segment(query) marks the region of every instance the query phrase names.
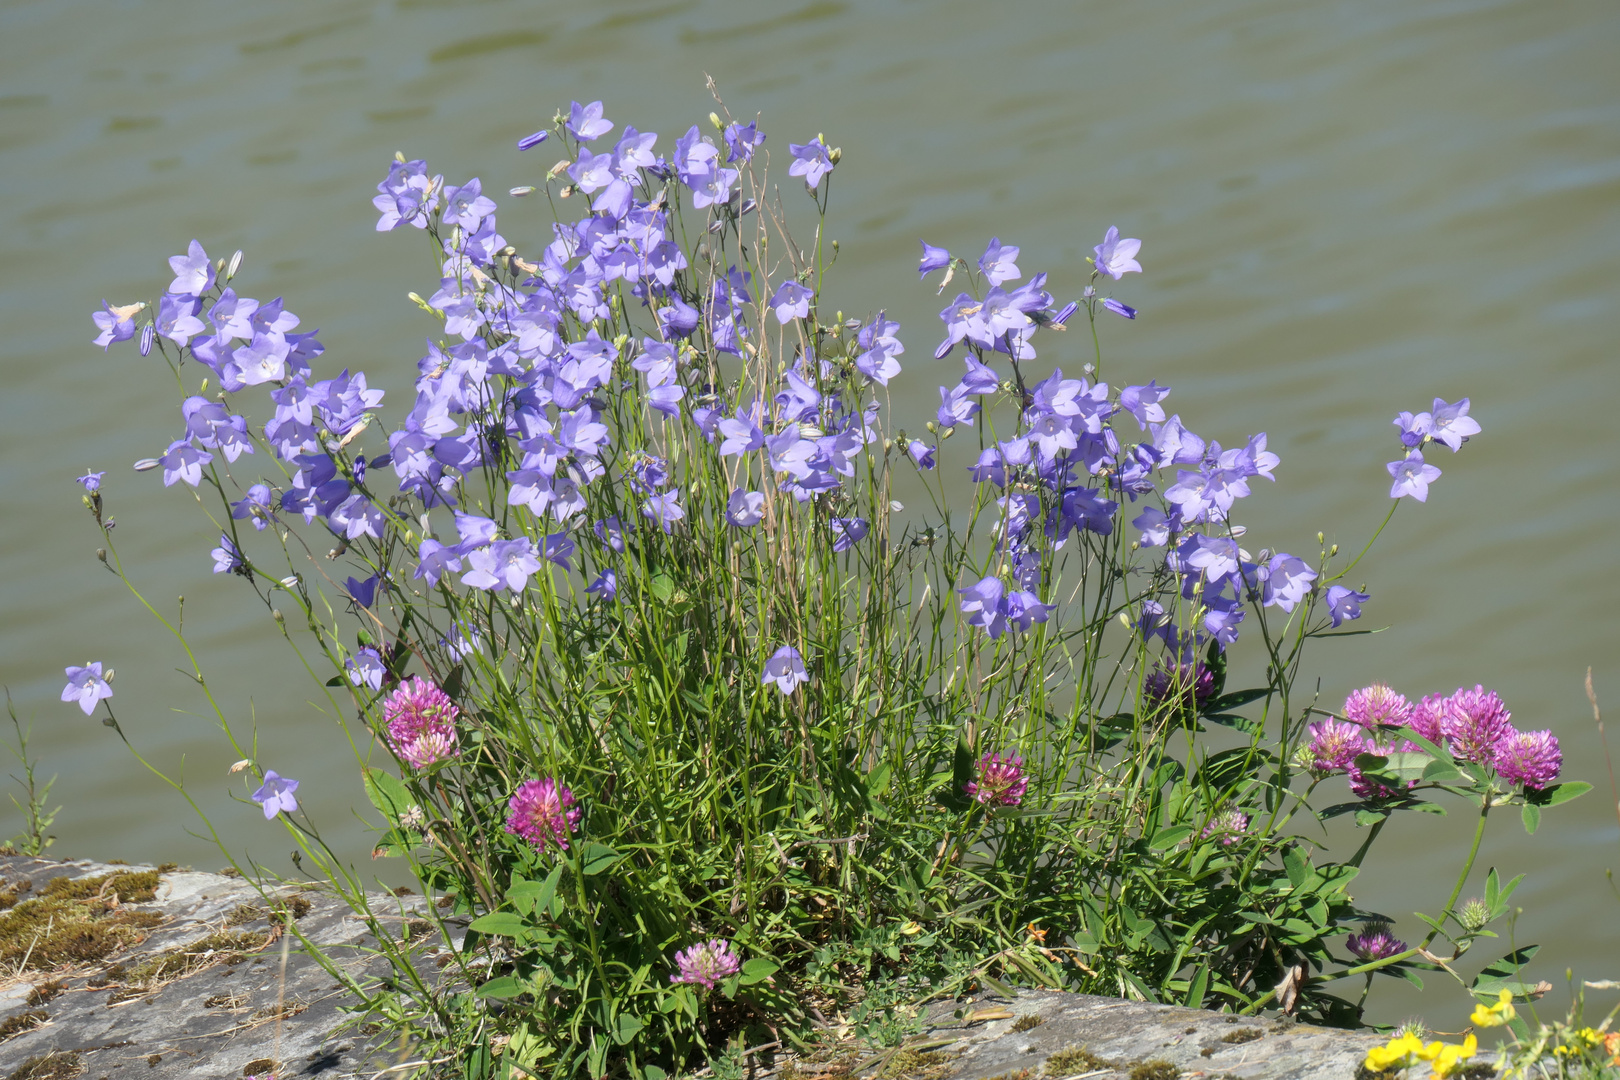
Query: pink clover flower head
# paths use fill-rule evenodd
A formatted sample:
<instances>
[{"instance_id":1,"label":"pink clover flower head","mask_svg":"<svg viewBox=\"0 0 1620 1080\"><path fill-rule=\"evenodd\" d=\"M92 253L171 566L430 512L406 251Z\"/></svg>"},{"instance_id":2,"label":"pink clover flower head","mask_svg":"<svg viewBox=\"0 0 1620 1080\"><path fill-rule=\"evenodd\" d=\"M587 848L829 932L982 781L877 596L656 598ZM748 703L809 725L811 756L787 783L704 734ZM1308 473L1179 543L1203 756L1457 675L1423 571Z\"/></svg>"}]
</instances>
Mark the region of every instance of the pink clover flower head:
<instances>
[{"instance_id":1,"label":"pink clover flower head","mask_svg":"<svg viewBox=\"0 0 1620 1080\"><path fill-rule=\"evenodd\" d=\"M1557 778L1561 769L1562 755L1558 741L1549 730L1521 732L1511 730L1497 743L1494 764L1499 776L1512 783L1522 783L1526 788L1540 790Z\"/></svg>"},{"instance_id":2,"label":"pink clover flower head","mask_svg":"<svg viewBox=\"0 0 1620 1080\"><path fill-rule=\"evenodd\" d=\"M576 800L571 790L549 777L524 782L510 799L505 830L528 841L539 852L553 845L560 851L567 851L569 844L569 836L575 831L581 812L575 805Z\"/></svg>"},{"instance_id":3,"label":"pink clover flower head","mask_svg":"<svg viewBox=\"0 0 1620 1080\"><path fill-rule=\"evenodd\" d=\"M1359 725L1331 720L1327 720L1309 725L1312 741L1308 747L1313 760L1311 767L1313 771L1326 773L1349 769L1357 755L1365 751L1367 746L1364 730Z\"/></svg>"},{"instance_id":4,"label":"pink clover flower head","mask_svg":"<svg viewBox=\"0 0 1620 1080\"><path fill-rule=\"evenodd\" d=\"M670 976L670 982L700 985L707 990L712 990L724 980L739 973L741 965L729 942L722 939L714 939L677 952L675 957L678 973Z\"/></svg>"},{"instance_id":5,"label":"pink clover flower head","mask_svg":"<svg viewBox=\"0 0 1620 1080\"><path fill-rule=\"evenodd\" d=\"M1247 830L1250 819L1248 815L1236 810L1226 810L1215 815L1200 833L1201 838L1219 837L1222 846L1230 846L1239 842Z\"/></svg>"},{"instance_id":6,"label":"pink clover flower head","mask_svg":"<svg viewBox=\"0 0 1620 1080\"><path fill-rule=\"evenodd\" d=\"M990 754L983 755L977 766L977 780L964 785L964 792L980 803L988 805L1017 806L1027 791L1027 778L1024 773L1022 757L1010 752L1005 756Z\"/></svg>"},{"instance_id":7,"label":"pink clover flower head","mask_svg":"<svg viewBox=\"0 0 1620 1080\"><path fill-rule=\"evenodd\" d=\"M1170 668L1166 668L1159 664L1144 678L1143 693L1152 703L1159 704L1175 700L1189 707L1201 705L1211 696L1214 688L1214 673L1200 663L1179 663Z\"/></svg>"},{"instance_id":8,"label":"pink clover flower head","mask_svg":"<svg viewBox=\"0 0 1620 1080\"><path fill-rule=\"evenodd\" d=\"M401 759L418 770L459 755L458 736L454 725L460 710L441 689L429 680L415 677L405 681L386 699L384 711L389 747Z\"/></svg>"},{"instance_id":9,"label":"pink clover flower head","mask_svg":"<svg viewBox=\"0 0 1620 1080\"><path fill-rule=\"evenodd\" d=\"M1437 693L1425 696L1419 704L1413 708L1410 716L1407 721L1407 726L1431 742L1439 745L1443 739L1442 722L1447 712L1449 700L1447 696Z\"/></svg>"},{"instance_id":10,"label":"pink clover flower head","mask_svg":"<svg viewBox=\"0 0 1620 1080\"><path fill-rule=\"evenodd\" d=\"M63 702L76 702L87 717L93 713L98 702L113 697L113 692L107 680L103 675L101 662L92 662L83 667L70 666L64 669L69 681L60 695Z\"/></svg>"},{"instance_id":11,"label":"pink clover flower head","mask_svg":"<svg viewBox=\"0 0 1620 1080\"><path fill-rule=\"evenodd\" d=\"M1492 764L1498 744L1512 733L1511 714L1496 694L1477 685L1472 691L1460 689L1448 700L1446 712L1441 721L1441 732L1454 756L1480 764Z\"/></svg>"},{"instance_id":12,"label":"pink clover flower head","mask_svg":"<svg viewBox=\"0 0 1620 1080\"><path fill-rule=\"evenodd\" d=\"M1385 684L1375 684L1352 692L1344 704L1345 718L1375 733L1382 726L1404 727L1409 721L1414 709L1404 696L1397 693Z\"/></svg>"},{"instance_id":13,"label":"pink clover flower head","mask_svg":"<svg viewBox=\"0 0 1620 1080\"><path fill-rule=\"evenodd\" d=\"M1407 950L1408 946L1404 941L1393 937L1390 925L1386 923L1369 923L1362 933L1350 936L1346 941L1346 945L1350 952L1363 962L1369 962L1396 955Z\"/></svg>"}]
</instances>

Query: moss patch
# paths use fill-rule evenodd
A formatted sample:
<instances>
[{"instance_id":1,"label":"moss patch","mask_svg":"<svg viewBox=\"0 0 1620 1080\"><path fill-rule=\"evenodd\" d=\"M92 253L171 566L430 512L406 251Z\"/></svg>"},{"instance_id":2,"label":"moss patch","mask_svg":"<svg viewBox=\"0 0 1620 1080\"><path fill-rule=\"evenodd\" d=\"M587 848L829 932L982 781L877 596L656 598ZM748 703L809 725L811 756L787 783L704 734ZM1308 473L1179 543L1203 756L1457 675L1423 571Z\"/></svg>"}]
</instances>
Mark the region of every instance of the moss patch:
<instances>
[{"instance_id":1,"label":"moss patch","mask_svg":"<svg viewBox=\"0 0 1620 1080\"><path fill-rule=\"evenodd\" d=\"M1243 1027L1231 1032L1222 1038L1221 1042L1229 1044L1241 1044L1251 1042L1263 1038L1265 1033L1255 1027Z\"/></svg>"},{"instance_id":2,"label":"moss patch","mask_svg":"<svg viewBox=\"0 0 1620 1080\"><path fill-rule=\"evenodd\" d=\"M155 899L155 890L160 881L157 870L139 872L122 872L95 878L71 879L64 876L51 879L40 894L42 898L55 898L79 900L102 899L114 894L121 903L148 902Z\"/></svg>"},{"instance_id":3,"label":"moss patch","mask_svg":"<svg viewBox=\"0 0 1620 1080\"><path fill-rule=\"evenodd\" d=\"M29 1058L17 1069L8 1075L7 1080L71 1080L85 1072L81 1056L78 1052L61 1053L53 1052L48 1054Z\"/></svg>"},{"instance_id":4,"label":"moss patch","mask_svg":"<svg viewBox=\"0 0 1620 1080\"><path fill-rule=\"evenodd\" d=\"M955 1055L934 1051L923 1051L907 1048L900 1048L893 1053L877 1075L879 1080L937 1080L948 1072Z\"/></svg>"},{"instance_id":5,"label":"moss patch","mask_svg":"<svg viewBox=\"0 0 1620 1080\"><path fill-rule=\"evenodd\" d=\"M1030 1030L1044 1023L1044 1019L1036 1014L1026 1014L1013 1023L1009 1031L1019 1033Z\"/></svg>"},{"instance_id":6,"label":"moss patch","mask_svg":"<svg viewBox=\"0 0 1620 1080\"><path fill-rule=\"evenodd\" d=\"M52 980L33 986L26 1000L26 1004L32 1007L44 1005L59 995L67 989L67 985L64 981Z\"/></svg>"},{"instance_id":7,"label":"moss patch","mask_svg":"<svg viewBox=\"0 0 1620 1080\"><path fill-rule=\"evenodd\" d=\"M248 955L261 949L271 940L269 934L246 931L233 932L219 931L195 942L161 954L127 969L123 978L127 983L139 985L182 977L217 963L232 965L242 962Z\"/></svg>"},{"instance_id":8,"label":"moss patch","mask_svg":"<svg viewBox=\"0 0 1620 1080\"><path fill-rule=\"evenodd\" d=\"M1180 1069L1172 1063L1161 1060L1153 1060L1140 1063L1132 1068L1129 1074L1130 1080L1176 1080L1180 1075Z\"/></svg>"},{"instance_id":9,"label":"moss patch","mask_svg":"<svg viewBox=\"0 0 1620 1080\"><path fill-rule=\"evenodd\" d=\"M17 1014L0 1023L0 1042L41 1025L48 1019L48 1014L43 1010L36 1009Z\"/></svg>"},{"instance_id":10,"label":"moss patch","mask_svg":"<svg viewBox=\"0 0 1620 1080\"><path fill-rule=\"evenodd\" d=\"M13 886L0 890L0 910L6 910L12 908L22 899L24 895L32 890L32 880L25 879Z\"/></svg>"},{"instance_id":11,"label":"moss patch","mask_svg":"<svg viewBox=\"0 0 1620 1080\"><path fill-rule=\"evenodd\" d=\"M1088 1048L1076 1047L1069 1047L1051 1055L1046 1062L1044 1070L1046 1077L1059 1077L1093 1071L1115 1069L1119 1067L1117 1063L1100 1057L1092 1053Z\"/></svg>"},{"instance_id":12,"label":"moss patch","mask_svg":"<svg viewBox=\"0 0 1620 1080\"><path fill-rule=\"evenodd\" d=\"M107 878L57 885L67 879L55 879L37 898L23 901L0 917L0 963L18 970L47 970L66 964L98 961L145 938L147 932L165 921L161 914L118 909L113 897L138 896L143 891L138 882L120 887L112 878L154 875L111 875Z\"/></svg>"}]
</instances>

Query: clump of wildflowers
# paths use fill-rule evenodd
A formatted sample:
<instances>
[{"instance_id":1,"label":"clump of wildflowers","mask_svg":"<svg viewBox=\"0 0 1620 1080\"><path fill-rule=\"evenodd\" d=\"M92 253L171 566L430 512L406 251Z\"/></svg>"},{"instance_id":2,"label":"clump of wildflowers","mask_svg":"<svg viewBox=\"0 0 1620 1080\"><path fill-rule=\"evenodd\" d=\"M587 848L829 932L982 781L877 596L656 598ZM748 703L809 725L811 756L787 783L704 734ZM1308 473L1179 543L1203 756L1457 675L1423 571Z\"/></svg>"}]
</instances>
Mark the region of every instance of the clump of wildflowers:
<instances>
[{"instance_id":1,"label":"clump of wildflowers","mask_svg":"<svg viewBox=\"0 0 1620 1080\"><path fill-rule=\"evenodd\" d=\"M565 852L582 812L575 806L576 800L571 790L550 777L523 782L508 803L508 817L504 830L524 839L537 851L543 852L551 846Z\"/></svg>"},{"instance_id":2,"label":"clump of wildflowers","mask_svg":"<svg viewBox=\"0 0 1620 1080\"><path fill-rule=\"evenodd\" d=\"M460 710L443 691L431 681L418 677L408 679L388 697L384 709L388 743L395 754L415 768L421 769L459 755L458 737L455 725Z\"/></svg>"},{"instance_id":3,"label":"clump of wildflowers","mask_svg":"<svg viewBox=\"0 0 1620 1080\"><path fill-rule=\"evenodd\" d=\"M1387 923L1369 923L1361 933L1349 936L1346 941L1346 948L1362 962L1369 962L1386 958L1406 951L1408 947L1405 942L1394 937L1391 932L1391 926Z\"/></svg>"},{"instance_id":4,"label":"clump of wildflowers","mask_svg":"<svg viewBox=\"0 0 1620 1080\"><path fill-rule=\"evenodd\" d=\"M711 990L740 971L740 962L728 940L714 939L677 952L675 959L678 971L670 977L671 983L684 983L702 986L705 990Z\"/></svg>"},{"instance_id":5,"label":"clump of wildflowers","mask_svg":"<svg viewBox=\"0 0 1620 1080\"><path fill-rule=\"evenodd\" d=\"M993 806L1017 806L1027 791L1028 782L1023 767L1023 759L1013 752L1006 755L986 754L978 761L976 780L963 786L965 793L982 804Z\"/></svg>"}]
</instances>

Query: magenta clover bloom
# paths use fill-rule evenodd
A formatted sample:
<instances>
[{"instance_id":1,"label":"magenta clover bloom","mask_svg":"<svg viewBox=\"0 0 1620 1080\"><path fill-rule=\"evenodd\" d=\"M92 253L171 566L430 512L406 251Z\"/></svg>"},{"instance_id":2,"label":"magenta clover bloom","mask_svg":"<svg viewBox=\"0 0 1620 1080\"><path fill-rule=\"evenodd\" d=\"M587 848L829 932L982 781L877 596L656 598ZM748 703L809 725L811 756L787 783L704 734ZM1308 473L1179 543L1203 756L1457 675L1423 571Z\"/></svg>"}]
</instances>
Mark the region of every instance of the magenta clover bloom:
<instances>
[{"instance_id":1,"label":"magenta clover bloom","mask_svg":"<svg viewBox=\"0 0 1620 1080\"><path fill-rule=\"evenodd\" d=\"M565 852L569 846L569 837L576 829L581 814L572 791L549 778L525 781L509 800L506 831L525 840L538 852L544 852L549 846Z\"/></svg>"},{"instance_id":2,"label":"magenta clover bloom","mask_svg":"<svg viewBox=\"0 0 1620 1080\"><path fill-rule=\"evenodd\" d=\"M1522 784L1529 789L1540 790L1556 779L1561 769L1562 755L1558 741L1549 730L1530 732L1511 731L1497 742L1494 763L1499 776L1511 783Z\"/></svg>"},{"instance_id":3,"label":"magenta clover bloom","mask_svg":"<svg viewBox=\"0 0 1620 1080\"><path fill-rule=\"evenodd\" d=\"M982 804L993 806L1017 806L1026 793L1028 781L1023 768L1023 759L1015 753L1010 752L1004 756L986 753L977 764L976 780L963 786L965 793Z\"/></svg>"},{"instance_id":4,"label":"magenta clover bloom","mask_svg":"<svg viewBox=\"0 0 1620 1080\"><path fill-rule=\"evenodd\" d=\"M1421 502L1426 502L1429 485L1443 473L1437 466L1425 463L1421 450L1413 449L1403 460L1387 463L1386 467L1393 480L1390 492L1391 499L1410 496Z\"/></svg>"},{"instance_id":5,"label":"magenta clover bloom","mask_svg":"<svg viewBox=\"0 0 1620 1080\"><path fill-rule=\"evenodd\" d=\"M762 684L774 683L783 695L790 695L800 684L809 682L808 672L800 653L792 646L782 646L768 660L762 674Z\"/></svg>"},{"instance_id":6,"label":"magenta clover bloom","mask_svg":"<svg viewBox=\"0 0 1620 1080\"><path fill-rule=\"evenodd\" d=\"M1102 243L1094 248L1097 272L1108 274L1115 280L1120 280L1125 272L1142 272L1142 268L1135 258L1141 247L1140 239L1121 239L1117 227L1110 226Z\"/></svg>"},{"instance_id":7,"label":"magenta clover bloom","mask_svg":"<svg viewBox=\"0 0 1620 1080\"><path fill-rule=\"evenodd\" d=\"M712 990L726 979L738 974L741 965L729 942L721 939L714 939L678 952L675 957L678 973L670 976L671 983L684 983L702 986L706 990Z\"/></svg>"},{"instance_id":8,"label":"magenta clover bloom","mask_svg":"<svg viewBox=\"0 0 1620 1080\"><path fill-rule=\"evenodd\" d=\"M807 144L789 144L789 150L794 159L789 166L789 176L803 176L807 185L811 189L817 188L821 179L835 168L828 149L819 136Z\"/></svg>"},{"instance_id":9,"label":"magenta clover bloom","mask_svg":"<svg viewBox=\"0 0 1620 1080\"><path fill-rule=\"evenodd\" d=\"M1213 692L1215 675L1201 663L1181 663L1167 669L1160 663L1144 678L1143 695L1156 706L1173 701L1185 707L1201 706Z\"/></svg>"},{"instance_id":10,"label":"magenta clover bloom","mask_svg":"<svg viewBox=\"0 0 1620 1080\"><path fill-rule=\"evenodd\" d=\"M290 814L298 810L298 803L294 795L299 785L299 781L281 777L273 770L266 770L261 786L251 795L252 800L261 804L266 820L274 819L278 814L284 811Z\"/></svg>"},{"instance_id":11,"label":"magenta clover bloom","mask_svg":"<svg viewBox=\"0 0 1620 1080\"><path fill-rule=\"evenodd\" d=\"M76 702L87 717L93 713L98 702L113 697L113 692L107 680L103 676L101 662L92 662L83 667L69 666L64 670L69 680L62 693L61 700L65 702Z\"/></svg>"},{"instance_id":12,"label":"magenta clover bloom","mask_svg":"<svg viewBox=\"0 0 1620 1080\"><path fill-rule=\"evenodd\" d=\"M1216 814L1200 833L1200 838L1207 839L1218 837L1222 846L1231 846L1240 842L1249 825L1249 816L1237 810L1227 810Z\"/></svg>"},{"instance_id":13,"label":"magenta clover bloom","mask_svg":"<svg viewBox=\"0 0 1620 1080\"><path fill-rule=\"evenodd\" d=\"M1353 691L1347 698L1342 711L1348 720L1372 732L1377 732L1381 726L1401 727L1409 723L1414 709L1404 696L1397 693L1385 684L1375 684Z\"/></svg>"},{"instance_id":14,"label":"magenta clover bloom","mask_svg":"<svg viewBox=\"0 0 1620 1080\"><path fill-rule=\"evenodd\" d=\"M1314 772L1327 773L1349 769L1356 756L1367 749L1365 730L1356 724L1342 723L1332 719L1311 724L1308 728L1313 738L1308 748L1311 758L1310 768Z\"/></svg>"},{"instance_id":15,"label":"magenta clover bloom","mask_svg":"<svg viewBox=\"0 0 1620 1080\"><path fill-rule=\"evenodd\" d=\"M1449 697L1441 694L1431 694L1424 697L1418 705L1414 706L1406 722L1407 726L1432 743L1439 745L1443 739L1442 723L1449 706Z\"/></svg>"},{"instance_id":16,"label":"magenta clover bloom","mask_svg":"<svg viewBox=\"0 0 1620 1080\"><path fill-rule=\"evenodd\" d=\"M1496 694L1477 685L1473 690L1460 689L1448 700L1446 712L1441 720L1441 733L1453 755L1478 764L1492 764L1499 744L1512 735L1511 714Z\"/></svg>"},{"instance_id":17,"label":"magenta clover bloom","mask_svg":"<svg viewBox=\"0 0 1620 1080\"><path fill-rule=\"evenodd\" d=\"M384 710L388 744L397 757L420 770L459 755L458 736L454 725L460 711L443 690L429 680L414 676L400 685L386 700Z\"/></svg>"},{"instance_id":18,"label":"magenta clover bloom","mask_svg":"<svg viewBox=\"0 0 1620 1080\"><path fill-rule=\"evenodd\" d=\"M1406 951L1408 947L1404 941L1394 938L1389 923L1369 923L1361 933L1347 937L1346 945L1349 951L1363 962L1369 962L1393 956Z\"/></svg>"}]
</instances>

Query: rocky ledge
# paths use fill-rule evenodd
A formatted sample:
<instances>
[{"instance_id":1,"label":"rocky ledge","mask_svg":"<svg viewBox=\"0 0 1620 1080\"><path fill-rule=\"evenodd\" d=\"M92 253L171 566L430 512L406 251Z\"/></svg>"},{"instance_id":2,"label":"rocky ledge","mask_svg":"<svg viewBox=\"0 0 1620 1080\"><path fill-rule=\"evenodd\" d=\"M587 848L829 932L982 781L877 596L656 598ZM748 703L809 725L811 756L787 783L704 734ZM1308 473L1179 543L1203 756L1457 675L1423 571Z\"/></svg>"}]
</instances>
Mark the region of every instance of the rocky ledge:
<instances>
[{"instance_id":1,"label":"rocky ledge","mask_svg":"<svg viewBox=\"0 0 1620 1080\"><path fill-rule=\"evenodd\" d=\"M403 1059L373 1045L348 1011L340 984L281 930L287 915L335 963L359 977L385 975L385 963L369 955L366 927L340 899L315 887L292 885L261 890L238 878L177 869L3 856L0 860L0 1080L109 1080L246 1077L273 1073L280 1079L382 1077ZM785 1080L849 1080L869 1076L931 1080L1229 1080L1352 1080L1375 1035L1071 993L1027 991L1015 998L936 1003L918 1020L920 1029L895 1048L871 1049L831 1043L818 1055L776 1059L774 1071ZM378 896L373 907L403 921L415 916L411 897Z\"/></svg>"}]
</instances>

